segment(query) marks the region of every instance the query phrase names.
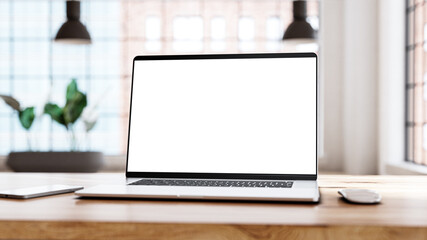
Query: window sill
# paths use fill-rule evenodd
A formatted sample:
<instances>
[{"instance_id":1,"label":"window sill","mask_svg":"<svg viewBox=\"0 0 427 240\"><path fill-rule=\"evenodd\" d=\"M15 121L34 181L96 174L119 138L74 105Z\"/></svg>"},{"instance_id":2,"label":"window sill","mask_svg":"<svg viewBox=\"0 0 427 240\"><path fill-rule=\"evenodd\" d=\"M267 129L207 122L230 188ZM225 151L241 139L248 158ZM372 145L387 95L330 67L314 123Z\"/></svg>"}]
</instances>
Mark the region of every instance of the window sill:
<instances>
[{"instance_id":1,"label":"window sill","mask_svg":"<svg viewBox=\"0 0 427 240\"><path fill-rule=\"evenodd\" d=\"M401 163L390 163L386 164L385 169L385 173L387 174L402 175L427 175L427 166L418 165L413 163L403 162Z\"/></svg>"},{"instance_id":2,"label":"window sill","mask_svg":"<svg viewBox=\"0 0 427 240\"><path fill-rule=\"evenodd\" d=\"M124 155L117 155L113 156L111 155L107 155L105 156L104 157L105 163L101 170L99 171L104 172L125 172L126 164L126 156ZM11 170L7 167L6 163L7 159L7 156L0 156L0 172L10 172Z\"/></svg>"}]
</instances>

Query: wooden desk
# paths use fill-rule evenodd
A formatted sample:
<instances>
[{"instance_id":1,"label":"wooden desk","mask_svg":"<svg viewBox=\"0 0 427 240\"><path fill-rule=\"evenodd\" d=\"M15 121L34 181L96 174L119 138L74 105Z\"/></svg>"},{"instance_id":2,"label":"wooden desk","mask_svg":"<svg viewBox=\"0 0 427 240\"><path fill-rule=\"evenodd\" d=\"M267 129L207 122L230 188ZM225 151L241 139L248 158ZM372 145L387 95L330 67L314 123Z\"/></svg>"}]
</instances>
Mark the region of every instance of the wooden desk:
<instances>
[{"instance_id":1,"label":"wooden desk","mask_svg":"<svg viewBox=\"0 0 427 240\"><path fill-rule=\"evenodd\" d=\"M427 177L419 176L320 176L321 204L209 202L124 200L84 200L76 198L73 194L68 194L25 200L0 199L0 239L173 239L313 239L427 239ZM87 187L102 183L112 183L125 180L123 174L52 174L0 173L0 189L59 183L63 184L80 185ZM336 191L341 188L369 188L378 190L384 197L381 205L351 205L340 200Z\"/></svg>"}]
</instances>

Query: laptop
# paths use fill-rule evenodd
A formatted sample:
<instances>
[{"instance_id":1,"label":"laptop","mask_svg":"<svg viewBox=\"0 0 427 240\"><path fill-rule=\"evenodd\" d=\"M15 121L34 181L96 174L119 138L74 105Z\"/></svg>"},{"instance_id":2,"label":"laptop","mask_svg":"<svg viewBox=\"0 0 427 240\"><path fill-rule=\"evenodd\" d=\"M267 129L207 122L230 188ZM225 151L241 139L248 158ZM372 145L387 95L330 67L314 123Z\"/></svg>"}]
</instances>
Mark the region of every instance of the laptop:
<instances>
[{"instance_id":1,"label":"laptop","mask_svg":"<svg viewBox=\"0 0 427 240\"><path fill-rule=\"evenodd\" d=\"M315 53L272 53L266 54L167 55L155 56L138 56L133 59L133 66L126 173L126 184L102 185L76 191L76 195L84 197L98 197L176 199L193 199L318 202L320 198L317 181L317 103L318 94L317 73L317 57Z\"/></svg>"}]
</instances>

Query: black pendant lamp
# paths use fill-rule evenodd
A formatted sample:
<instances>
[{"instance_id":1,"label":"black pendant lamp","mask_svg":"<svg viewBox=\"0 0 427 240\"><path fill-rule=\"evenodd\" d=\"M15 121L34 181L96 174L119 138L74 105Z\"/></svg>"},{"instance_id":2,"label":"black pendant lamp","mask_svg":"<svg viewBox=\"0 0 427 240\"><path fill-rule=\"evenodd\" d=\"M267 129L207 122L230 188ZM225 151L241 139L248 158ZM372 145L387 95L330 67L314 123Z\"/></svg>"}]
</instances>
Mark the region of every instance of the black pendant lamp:
<instances>
[{"instance_id":1,"label":"black pendant lamp","mask_svg":"<svg viewBox=\"0 0 427 240\"><path fill-rule=\"evenodd\" d=\"M74 44L91 44L91 38L86 28L80 21L80 1L66 1L66 5L67 21L62 25L57 34L54 41L59 43Z\"/></svg>"},{"instance_id":2,"label":"black pendant lamp","mask_svg":"<svg viewBox=\"0 0 427 240\"><path fill-rule=\"evenodd\" d=\"M283 36L282 40L287 41L298 41L306 43L315 42L317 35L317 31L313 29L313 28L307 21L307 2L302 0L293 1L293 20L286 30Z\"/></svg>"}]
</instances>

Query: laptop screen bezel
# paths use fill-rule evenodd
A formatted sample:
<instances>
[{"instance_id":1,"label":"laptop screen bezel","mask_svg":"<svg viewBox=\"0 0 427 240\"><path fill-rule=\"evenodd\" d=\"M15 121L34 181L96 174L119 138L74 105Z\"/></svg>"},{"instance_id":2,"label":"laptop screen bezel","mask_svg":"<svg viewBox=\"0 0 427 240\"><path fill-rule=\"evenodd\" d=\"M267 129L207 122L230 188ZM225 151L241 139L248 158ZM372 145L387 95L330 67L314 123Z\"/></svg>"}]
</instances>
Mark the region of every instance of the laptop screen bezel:
<instances>
[{"instance_id":1,"label":"laptop screen bezel","mask_svg":"<svg viewBox=\"0 0 427 240\"><path fill-rule=\"evenodd\" d=\"M189 179L193 178L198 179L250 179L285 180L317 180L318 170L318 112L319 93L318 72L318 64L317 55L314 53L257 53L255 54L210 54L188 55L151 55L137 56L133 59L131 87L129 117L128 134L128 140L126 156L126 177L131 178L184 178ZM313 56L316 60L316 174L261 174L247 173L243 174L239 173L210 173L176 172L132 172L128 171L129 152L131 124L133 87L135 63L136 61L157 60L191 60L198 59L202 60L217 59L224 59L273 58L313 58Z\"/></svg>"}]
</instances>

